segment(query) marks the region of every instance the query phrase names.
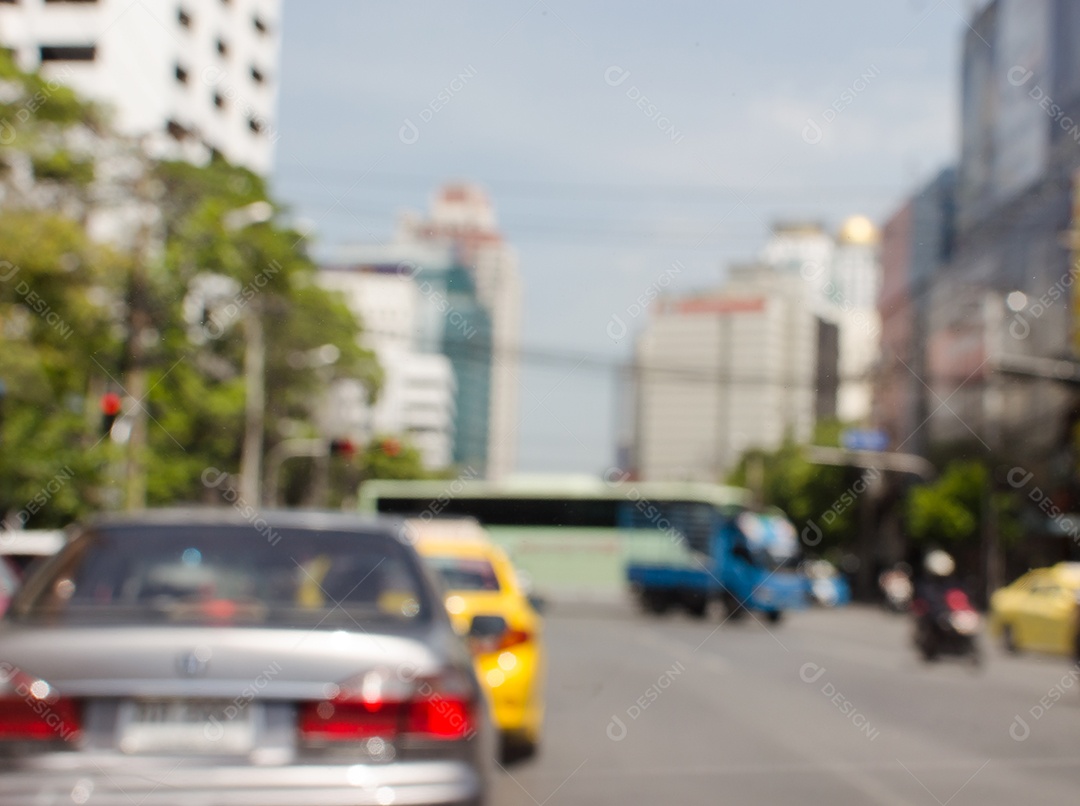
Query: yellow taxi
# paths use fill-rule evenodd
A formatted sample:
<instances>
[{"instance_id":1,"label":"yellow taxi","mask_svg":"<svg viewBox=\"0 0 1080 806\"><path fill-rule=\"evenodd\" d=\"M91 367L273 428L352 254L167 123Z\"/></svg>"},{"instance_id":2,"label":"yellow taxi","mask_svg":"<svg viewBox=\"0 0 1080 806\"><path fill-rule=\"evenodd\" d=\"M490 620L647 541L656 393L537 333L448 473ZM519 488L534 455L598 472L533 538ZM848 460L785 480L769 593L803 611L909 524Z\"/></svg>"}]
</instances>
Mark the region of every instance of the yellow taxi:
<instances>
[{"instance_id":1,"label":"yellow taxi","mask_svg":"<svg viewBox=\"0 0 1080 806\"><path fill-rule=\"evenodd\" d=\"M1077 635L1077 598L1080 593L1080 563L1062 562L1048 568L1033 569L1011 584L996 591L990 599L990 629L1008 651L1030 650L1058 654L1070 654L1075 651Z\"/></svg>"},{"instance_id":2,"label":"yellow taxi","mask_svg":"<svg viewBox=\"0 0 1080 806\"><path fill-rule=\"evenodd\" d=\"M509 757L524 757L534 753L540 740L543 717L543 685L544 657L542 641L542 619L523 588L507 554L491 541L480 524L473 519L414 519L406 523L420 556L441 576L446 593L446 607L457 632L468 636L477 674L489 691L494 722L502 734L504 754Z\"/></svg>"}]
</instances>

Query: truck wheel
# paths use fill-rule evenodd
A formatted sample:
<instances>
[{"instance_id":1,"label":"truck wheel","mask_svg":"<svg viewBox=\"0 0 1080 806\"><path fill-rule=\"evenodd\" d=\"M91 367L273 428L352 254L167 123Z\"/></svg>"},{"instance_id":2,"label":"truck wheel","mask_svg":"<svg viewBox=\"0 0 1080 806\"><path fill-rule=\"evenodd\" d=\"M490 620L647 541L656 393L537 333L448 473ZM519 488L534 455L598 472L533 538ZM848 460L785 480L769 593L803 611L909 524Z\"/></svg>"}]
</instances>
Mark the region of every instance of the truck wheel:
<instances>
[{"instance_id":1,"label":"truck wheel","mask_svg":"<svg viewBox=\"0 0 1080 806\"><path fill-rule=\"evenodd\" d=\"M778 624L782 619L783 615L782 611L775 610L773 611L768 611L765 613L767 621L771 624Z\"/></svg>"},{"instance_id":2,"label":"truck wheel","mask_svg":"<svg viewBox=\"0 0 1080 806\"><path fill-rule=\"evenodd\" d=\"M700 619L705 617L707 610L708 600L704 597L693 596L684 600L683 605L686 612L692 617L696 619Z\"/></svg>"},{"instance_id":3,"label":"truck wheel","mask_svg":"<svg viewBox=\"0 0 1080 806\"><path fill-rule=\"evenodd\" d=\"M644 592L641 598L642 607L646 612L657 615L662 615L666 613L670 606L670 600L667 594L651 592Z\"/></svg>"},{"instance_id":4,"label":"truck wheel","mask_svg":"<svg viewBox=\"0 0 1080 806\"><path fill-rule=\"evenodd\" d=\"M746 609L736 597L729 593L725 593L722 598L726 612L725 619L735 621L743 618L746 613Z\"/></svg>"}]
</instances>

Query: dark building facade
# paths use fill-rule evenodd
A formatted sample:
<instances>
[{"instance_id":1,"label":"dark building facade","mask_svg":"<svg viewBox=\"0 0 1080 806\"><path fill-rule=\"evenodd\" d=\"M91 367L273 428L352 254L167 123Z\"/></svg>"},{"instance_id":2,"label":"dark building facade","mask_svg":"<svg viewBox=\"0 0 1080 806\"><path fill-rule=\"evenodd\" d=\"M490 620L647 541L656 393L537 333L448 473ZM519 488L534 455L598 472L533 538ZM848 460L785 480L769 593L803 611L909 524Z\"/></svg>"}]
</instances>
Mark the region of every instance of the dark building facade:
<instances>
[{"instance_id":1,"label":"dark building facade","mask_svg":"<svg viewBox=\"0 0 1080 806\"><path fill-rule=\"evenodd\" d=\"M950 259L929 275L925 297L926 369L932 391L928 437L936 443L976 442L999 453L1022 444L1025 460L1034 464L1058 464L1074 404L1073 392L1059 383L1032 375L999 372L1005 355L1015 365L1026 359L1068 356L1073 316L1069 238L1074 174L1080 166L1080 5L1071 0L995 0L982 10L965 36L962 74L961 151L956 180L955 228ZM934 265L933 258L915 261L926 268Z\"/></svg>"}]
</instances>

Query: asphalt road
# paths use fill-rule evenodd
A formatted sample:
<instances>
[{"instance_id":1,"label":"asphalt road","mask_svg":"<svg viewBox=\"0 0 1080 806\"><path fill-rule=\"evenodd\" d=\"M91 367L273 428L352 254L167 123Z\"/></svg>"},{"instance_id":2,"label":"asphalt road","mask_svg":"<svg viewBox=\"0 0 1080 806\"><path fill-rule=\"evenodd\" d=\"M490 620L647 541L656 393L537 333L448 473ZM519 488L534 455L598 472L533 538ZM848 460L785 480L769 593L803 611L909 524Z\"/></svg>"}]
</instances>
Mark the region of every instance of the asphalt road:
<instances>
[{"instance_id":1,"label":"asphalt road","mask_svg":"<svg viewBox=\"0 0 1080 806\"><path fill-rule=\"evenodd\" d=\"M798 613L776 627L751 620L721 624L719 616L696 622L684 616L649 617L622 606L558 606L548 616L546 630L549 659L544 747L535 759L508 766L498 776L495 803L507 805L610 804L875 804L924 806L1009 804L1076 804L1080 797L1080 677L1069 659L1028 656L1009 657L989 646L981 672L956 661L923 665L910 647L907 618L865 608Z\"/></svg>"}]
</instances>

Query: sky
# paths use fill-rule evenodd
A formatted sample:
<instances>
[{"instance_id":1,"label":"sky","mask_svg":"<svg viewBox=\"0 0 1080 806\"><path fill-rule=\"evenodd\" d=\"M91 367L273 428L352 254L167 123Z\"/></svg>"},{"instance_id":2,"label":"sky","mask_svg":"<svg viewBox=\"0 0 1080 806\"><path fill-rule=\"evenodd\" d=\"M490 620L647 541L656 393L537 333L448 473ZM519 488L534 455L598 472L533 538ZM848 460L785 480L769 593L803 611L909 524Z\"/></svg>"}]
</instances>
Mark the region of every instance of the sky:
<instances>
[{"instance_id":1,"label":"sky","mask_svg":"<svg viewBox=\"0 0 1080 806\"><path fill-rule=\"evenodd\" d=\"M598 473L613 463L617 434L625 429L625 395L618 368L631 360L633 339L649 317L636 301L654 289L678 294L719 284L727 264L756 257L774 220L809 218L833 227L856 212L882 223L907 195L956 158L960 48L973 0L815 0L572 3L567 0L371 3L350 0L285 0L274 191L312 236L317 254L330 254L345 244L388 241L402 209L426 210L433 189L447 180L470 180L485 186L493 200L501 231L519 255L523 294L518 471Z\"/></svg>"}]
</instances>

